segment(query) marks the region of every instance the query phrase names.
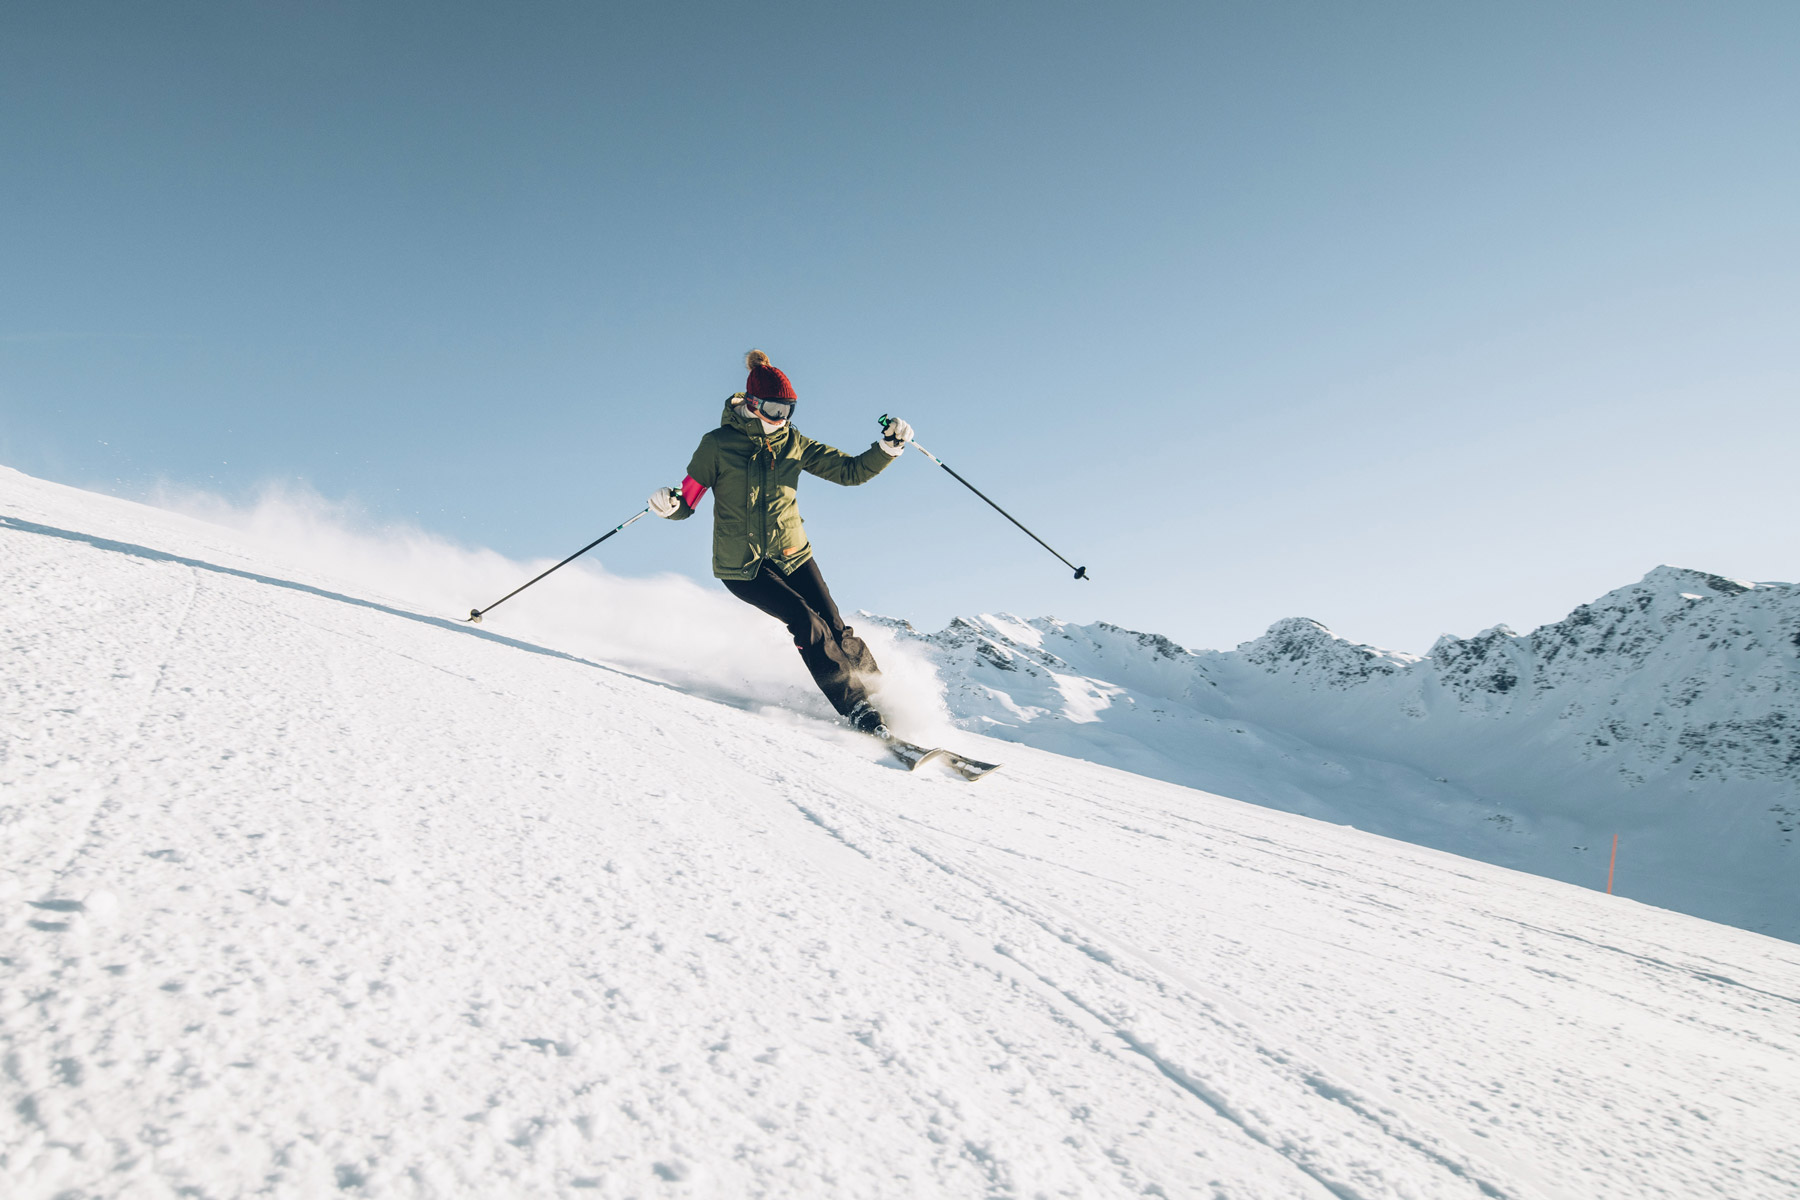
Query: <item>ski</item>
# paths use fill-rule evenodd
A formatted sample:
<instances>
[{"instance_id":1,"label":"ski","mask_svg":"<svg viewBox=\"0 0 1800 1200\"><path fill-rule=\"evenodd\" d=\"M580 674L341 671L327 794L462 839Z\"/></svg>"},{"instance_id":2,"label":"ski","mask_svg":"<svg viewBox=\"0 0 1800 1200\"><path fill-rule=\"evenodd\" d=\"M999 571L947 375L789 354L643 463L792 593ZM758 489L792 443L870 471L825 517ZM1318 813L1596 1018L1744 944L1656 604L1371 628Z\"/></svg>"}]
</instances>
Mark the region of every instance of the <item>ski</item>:
<instances>
[{"instance_id":1,"label":"ski","mask_svg":"<svg viewBox=\"0 0 1800 1200\"><path fill-rule=\"evenodd\" d=\"M987 763L971 759L945 748L928 748L891 737L884 741L891 754L914 771L927 762L940 761L969 781L979 780L999 768L1001 764Z\"/></svg>"}]
</instances>

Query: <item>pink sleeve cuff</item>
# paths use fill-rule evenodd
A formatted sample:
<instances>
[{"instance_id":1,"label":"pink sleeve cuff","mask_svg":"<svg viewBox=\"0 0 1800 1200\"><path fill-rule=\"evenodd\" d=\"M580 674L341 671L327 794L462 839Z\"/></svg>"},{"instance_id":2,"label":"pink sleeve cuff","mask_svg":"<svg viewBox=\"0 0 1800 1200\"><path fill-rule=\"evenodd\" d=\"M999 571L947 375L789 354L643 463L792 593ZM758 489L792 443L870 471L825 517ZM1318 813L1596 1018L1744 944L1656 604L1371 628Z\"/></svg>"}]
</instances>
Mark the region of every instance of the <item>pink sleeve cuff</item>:
<instances>
[{"instance_id":1,"label":"pink sleeve cuff","mask_svg":"<svg viewBox=\"0 0 1800 1200\"><path fill-rule=\"evenodd\" d=\"M695 509L707 490L707 488L688 475L684 480L681 486L681 497L690 509Z\"/></svg>"}]
</instances>

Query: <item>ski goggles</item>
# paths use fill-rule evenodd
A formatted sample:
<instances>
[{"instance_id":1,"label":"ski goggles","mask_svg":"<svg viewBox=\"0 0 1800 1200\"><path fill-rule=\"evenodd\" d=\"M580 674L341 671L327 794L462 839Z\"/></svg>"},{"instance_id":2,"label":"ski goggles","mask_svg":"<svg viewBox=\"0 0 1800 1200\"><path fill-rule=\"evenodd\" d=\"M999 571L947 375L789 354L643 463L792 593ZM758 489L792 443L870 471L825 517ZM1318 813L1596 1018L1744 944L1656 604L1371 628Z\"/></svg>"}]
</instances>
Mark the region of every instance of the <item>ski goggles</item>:
<instances>
[{"instance_id":1,"label":"ski goggles","mask_svg":"<svg viewBox=\"0 0 1800 1200\"><path fill-rule=\"evenodd\" d=\"M786 421L791 417L796 404L796 400L746 397L745 406L752 413L772 422Z\"/></svg>"}]
</instances>

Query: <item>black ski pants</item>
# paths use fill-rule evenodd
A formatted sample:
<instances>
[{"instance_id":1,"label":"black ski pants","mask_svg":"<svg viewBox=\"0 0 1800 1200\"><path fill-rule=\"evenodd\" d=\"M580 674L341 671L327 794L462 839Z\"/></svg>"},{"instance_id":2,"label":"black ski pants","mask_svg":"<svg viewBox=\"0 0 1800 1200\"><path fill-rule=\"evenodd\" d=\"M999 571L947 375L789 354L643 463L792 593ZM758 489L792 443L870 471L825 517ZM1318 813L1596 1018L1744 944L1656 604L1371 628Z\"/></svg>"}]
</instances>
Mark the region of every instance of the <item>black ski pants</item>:
<instances>
[{"instance_id":1,"label":"black ski pants","mask_svg":"<svg viewBox=\"0 0 1800 1200\"><path fill-rule=\"evenodd\" d=\"M721 580L731 593L784 623L794 639L802 659L821 691L840 715L848 715L868 702L868 683L880 671L866 644L845 625L814 558L785 575L766 561L753 580Z\"/></svg>"}]
</instances>

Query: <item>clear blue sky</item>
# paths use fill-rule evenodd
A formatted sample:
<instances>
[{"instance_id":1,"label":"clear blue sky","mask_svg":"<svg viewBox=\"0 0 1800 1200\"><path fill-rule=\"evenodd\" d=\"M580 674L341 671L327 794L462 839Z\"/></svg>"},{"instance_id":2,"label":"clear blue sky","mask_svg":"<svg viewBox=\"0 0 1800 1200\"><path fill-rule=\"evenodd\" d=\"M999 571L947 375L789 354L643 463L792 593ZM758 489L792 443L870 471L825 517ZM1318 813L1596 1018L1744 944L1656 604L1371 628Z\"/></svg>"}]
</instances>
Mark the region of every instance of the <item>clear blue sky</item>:
<instances>
[{"instance_id":1,"label":"clear blue sky","mask_svg":"<svg viewBox=\"0 0 1800 1200\"><path fill-rule=\"evenodd\" d=\"M162 480L244 497L282 480L514 556L562 556L640 507L652 486L675 482L756 345L795 379L800 429L846 449L866 446L884 409L1093 576L1083 584L917 454L860 490L809 481L801 496L818 556L841 603L937 624L981 609L1117 622L1199 646L1230 646L1284 615L1311 616L1354 638L1421 652L1438 632L1538 624L1665 561L1765 580L1800 577L1800 4L846 4L8 3L0 11L0 463L133 497ZM638 525L603 548L610 571L708 573L707 523Z\"/></svg>"}]
</instances>

